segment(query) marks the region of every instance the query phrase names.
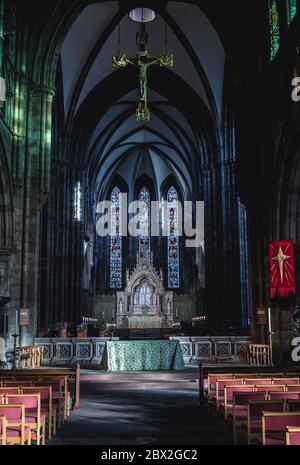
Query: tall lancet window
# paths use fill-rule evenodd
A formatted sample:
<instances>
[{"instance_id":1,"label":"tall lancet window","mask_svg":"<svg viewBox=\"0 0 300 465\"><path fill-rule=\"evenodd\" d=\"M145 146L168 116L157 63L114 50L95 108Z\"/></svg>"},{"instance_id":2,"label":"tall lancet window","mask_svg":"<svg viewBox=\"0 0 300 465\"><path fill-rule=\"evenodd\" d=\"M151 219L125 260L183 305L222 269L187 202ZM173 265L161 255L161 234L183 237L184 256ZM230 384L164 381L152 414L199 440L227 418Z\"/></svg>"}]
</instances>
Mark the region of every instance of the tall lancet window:
<instances>
[{"instance_id":1,"label":"tall lancet window","mask_svg":"<svg viewBox=\"0 0 300 465\"><path fill-rule=\"evenodd\" d=\"M280 28L279 13L277 0L269 0L269 15L270 37L270 56L271 60L273 60L280 46Z\"/></svg>"},{"instance_id":2,"label":"tall lancet window","mask_svg":"<svg viewBox=\"0 0 300 465\"><path fill-rule=\"evenodd\" d=\"M179 245L178 218L178 212L179 208L178 201L178 193L173 185L169 190L167 194L167 207L168 229L168 288L180 288L180 275L179 271L180 261Z\"/></svg>"},{"instance_id":3,"label":"tall lancet window","mask_svg":"<svg viewBox=\"0 0 300 465\"><path fill-rule=\"evenodd\" d=\"M146 258L151 258L151 222L150 224L151 218L151 198L149 190L145 186L140 190L139 197L139 201L145 202L139 213L139 225L141 232L139 236L139 257Z\"/></svg>"},{"instance_id":4,"label":"tall lancet window","mask_svg":"<svg viewBox=\"0 0 300 465\"><path fill-rule=\"evenodd\" d=\"M287 10L287 17L288 25L292 22L297 12L297 0L286 0Z\"/></svg>"},{"instance_id":5,"label":"tall lancet window","mask_svg":"<svg viewBox=\"0 0 300 465\"><path fill-rule=\"evenodd\" d=\"M78 181L75 185L74 190L73 207L74 219L79 222L82 221L83 217L82 197L82 187L80 182Z\"/></svg>"},{"instance_id":6,"label":"tall lancet window","mask_svg":"<svg viewBox=\"0 0 300 465\"><path fill-rule=\"evenodd\" d=\"M121 191L117 186L112 190L111 197L111 225L110 248L110 288L122 288L122 234L121 236L122 220Z\"/></svg>"}]
</instances>

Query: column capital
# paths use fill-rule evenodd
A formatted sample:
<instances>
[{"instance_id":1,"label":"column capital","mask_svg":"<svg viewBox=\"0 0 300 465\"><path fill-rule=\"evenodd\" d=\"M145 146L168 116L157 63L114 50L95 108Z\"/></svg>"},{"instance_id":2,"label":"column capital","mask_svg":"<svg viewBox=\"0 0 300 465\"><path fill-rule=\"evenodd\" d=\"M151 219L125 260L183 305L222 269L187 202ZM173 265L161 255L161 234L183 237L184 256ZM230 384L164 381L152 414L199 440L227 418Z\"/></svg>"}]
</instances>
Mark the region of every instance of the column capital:
<instances>
[{"instance_id":1,"label":"column capital","mask_svg":"<svg viewBox=\"0 0 300 465\"><path fill-rule=\"evenodd\" d=\"M229 167L234 166L234 165L236 161L234 158L227 158L229 159L221 160L211 160L207 163L203 165L202 166L201 168L203 172L209 172L217 170L221 168Z\"/></svg>"},{"instance_id":2,"label":"column capital","mask_svg":"<svg viewBox=\"0 0 300 465\"><path fill-rule=\"evenodd\" d=\"M43 97L47 99L51 99L51 102L56 93L56 89L54 87L38 84L34 83L30 83L29 86L29 90L32 95L40 97Z\"/></svg>"}]
</instances>

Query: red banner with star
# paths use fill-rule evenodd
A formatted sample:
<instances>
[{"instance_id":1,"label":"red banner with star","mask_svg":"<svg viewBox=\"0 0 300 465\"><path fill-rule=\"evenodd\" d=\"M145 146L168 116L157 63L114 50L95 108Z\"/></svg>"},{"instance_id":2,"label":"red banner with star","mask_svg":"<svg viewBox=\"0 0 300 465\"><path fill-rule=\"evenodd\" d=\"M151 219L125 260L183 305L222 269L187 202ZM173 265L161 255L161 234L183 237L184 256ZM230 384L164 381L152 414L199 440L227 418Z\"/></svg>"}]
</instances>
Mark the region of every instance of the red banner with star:
<instances>
[{"instance_id":1,"label":"red banner with star","mask_svg":"<svg viewBox=\"0 0 300 465\"><path fill-rule=\"evenodd\" d=\"M270 291L272 299L277 294L281 297L288 297L289 293L295 294L295 282L294 259L294 246L293 241L289 240L282 241L270 242L269 247L270 275Z\"/></svg>"}]
</instances>

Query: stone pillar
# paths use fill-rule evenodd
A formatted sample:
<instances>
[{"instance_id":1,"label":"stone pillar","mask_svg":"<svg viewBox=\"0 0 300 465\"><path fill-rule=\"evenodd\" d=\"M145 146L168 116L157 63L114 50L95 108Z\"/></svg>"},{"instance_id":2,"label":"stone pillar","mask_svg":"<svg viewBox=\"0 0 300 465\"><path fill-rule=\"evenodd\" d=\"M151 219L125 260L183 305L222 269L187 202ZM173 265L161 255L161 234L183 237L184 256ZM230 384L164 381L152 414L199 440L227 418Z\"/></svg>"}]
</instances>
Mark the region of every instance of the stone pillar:
<instances>
[{"instance_id":1,"label":"stone pillar","mask_svg":"<svg viewBox=\"0 0 300 465\"><path fill-rule=\"evenodd\" d=\"M1 247L0 250L0 336L3 336L7 342L7 347L12 346L13 342L10 337L11 330L14 328L15 319L15 315L9 311L9 307L7 305L11 300L11 275L12 267L14 256L14 252L12 249L5 247Z\"/></svg>"},{"instance_id":2,"label":"stone pillar","mask_svg":"<svg viewBox=\"0 0 300 465\"><path fill-rule=\"evenodd\" d=\"M221 322L225 320L237 325L241 324L240 295L239 252L239 245L234 173L234 160L228 160L204 167L203 173L203 189L205 205L205 250L206 282L206 302L208 318L212 323Z\"/></svg>"},{"instance_id":3,"label":"stone pillar","mask_svg":"<svg viewBox=\"0 0 300 465\"><path fill-rule=\"evenodd\" d=\"M272 307L272 329L273 335L272 339L273 345L273 358L275 362L281 364L285 362L290 361L290 357L292 349L291 342L293 337L292 330L292 315L291 308Z\"/></svg>"},{"instance_id":4,"label":"stone pillar","mask_svg":"<svg viewBox=\"0 0 300 465\"><path fill-rule=\"evenodd\" d=\"M27 140L26 152L25 175L26 183L24 187L23 219L22 238L22 245L20 307L30 308L31 316L30 326L21 328L21 344L25 345L30 344L37 333L38 315L38 276L39 254L39 215L40 209L47 198L49 191L49 177L51 146L52 102L54 94L54 89L37 85L35 85L30 88L28 99L28 121L26 138Z\"/></svg>"},{"instance_id":5,"label":"stone pillar","mask_svg":"<svg viewBox=\"0 0 300 465\"><path fill-rule=\"evenodd\" d=\"M0 79L4 79L3 68L2 64L3 62L3 42L4 38L3 34L4 24L4 0L0 0ZM2 113L4 104L4 102L0 100L0 113ZM0 96L1 94L1 88L0 90Z\"/></svg>"}]
</instances>

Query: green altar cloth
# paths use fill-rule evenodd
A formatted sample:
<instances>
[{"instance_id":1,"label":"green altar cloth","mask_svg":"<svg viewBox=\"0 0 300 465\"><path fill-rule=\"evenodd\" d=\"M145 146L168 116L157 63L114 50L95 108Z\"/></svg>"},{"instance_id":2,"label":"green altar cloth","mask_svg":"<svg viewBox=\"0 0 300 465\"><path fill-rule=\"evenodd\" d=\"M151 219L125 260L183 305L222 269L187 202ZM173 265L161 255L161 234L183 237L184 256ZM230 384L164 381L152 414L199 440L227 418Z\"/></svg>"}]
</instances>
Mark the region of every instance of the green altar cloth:
<instances>
[{"instance_id":1,"label":"green altar cloth","mask_svg":"<svg viewBox=\"0 0 300 465\"><path fill-rule=\"evenodd\" d=\"M128 341L108 341L106 344L101 364L101 368L110 371L136 371L183 370L185 368L181 349L179 341L173 340L132 340Z\"/></svg>"}]
</instances>

